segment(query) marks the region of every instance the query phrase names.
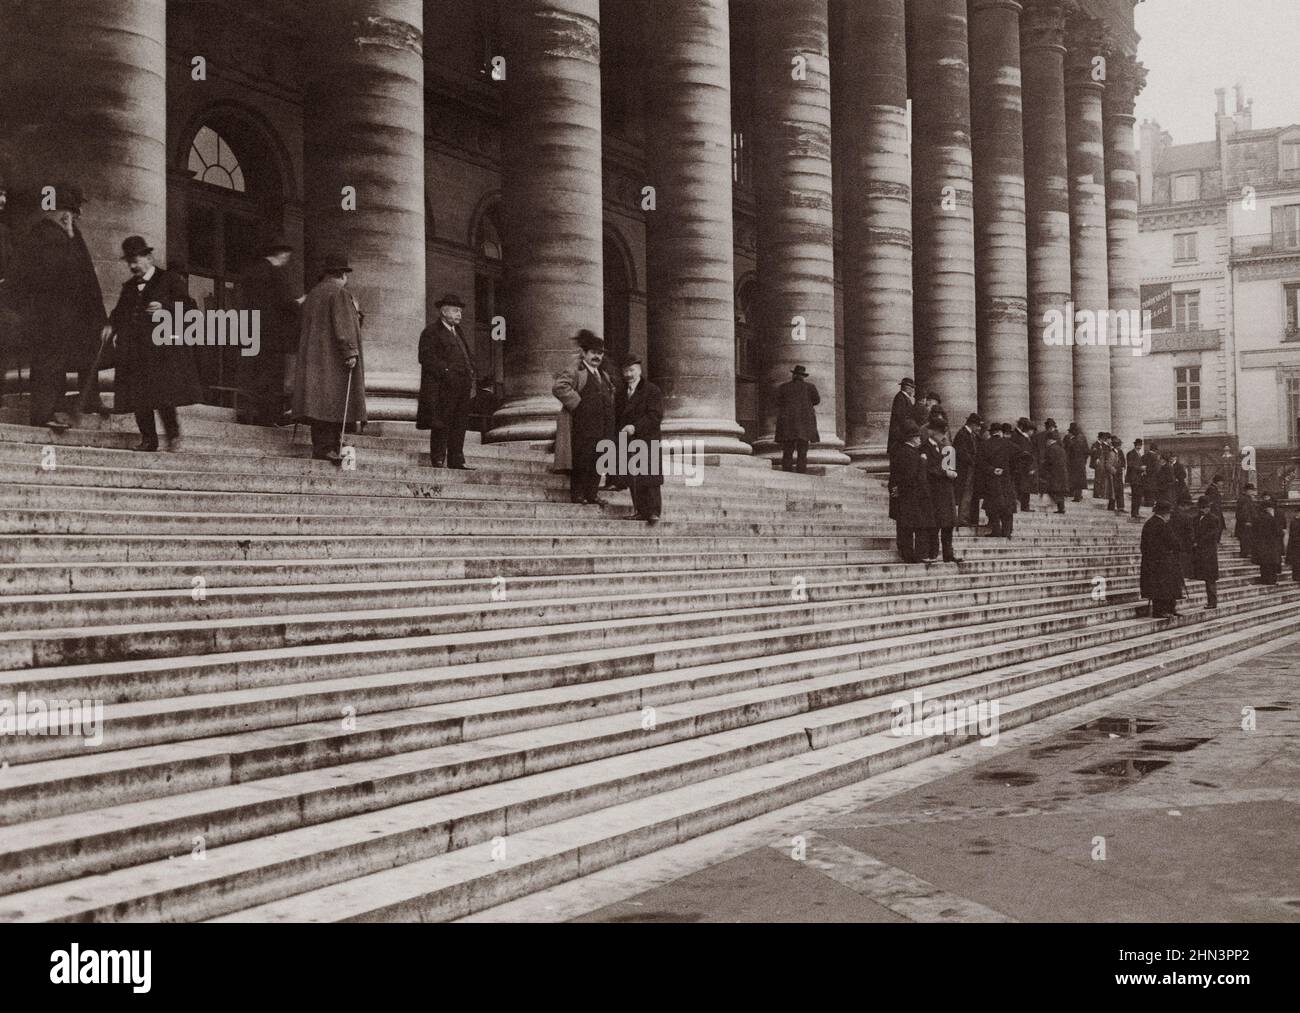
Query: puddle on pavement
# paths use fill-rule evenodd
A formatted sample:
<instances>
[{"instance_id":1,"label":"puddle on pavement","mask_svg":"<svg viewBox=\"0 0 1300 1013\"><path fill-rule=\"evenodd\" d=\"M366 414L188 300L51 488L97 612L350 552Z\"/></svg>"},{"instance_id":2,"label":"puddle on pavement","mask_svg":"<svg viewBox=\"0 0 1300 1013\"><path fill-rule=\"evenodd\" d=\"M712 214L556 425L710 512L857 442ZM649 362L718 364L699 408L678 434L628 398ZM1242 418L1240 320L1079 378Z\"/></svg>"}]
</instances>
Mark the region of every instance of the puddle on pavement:
<instances>
[{"instance_id":1,"label":"puddle on pavement","mask_svg":"<svg viewBox=\"0 0 1300 1013\"><path fill-rule=\"evenodd\" d=\"M1107 716L1070 729L1076 732L1094 732L1117 735L1128 735L1140 734L1163 727L1160 723L1153 720L1133 718Z\"/></svg>"},{"instance_id":2,"label":"puddle on pavement","mask_svg":"<svg viewBox=\"0 0 1300 1013\"><path fill-rule=\"evenodd\" d=\"M1078 774L1094 774L1120 778L1141 777L1169 765L1171 761L1165 760L1151 760L1126 759L1101 763L1073 771Z\"/></svg>"},{"instance_id":3,"label":"puddle on pavement","mask_svg":"<svg viewBox=\"0 0 1300 1013\"><path fill-rule=\"evenodd\" d=\"M1140 743L1140 748L1150 751L1169 752L1187 752L1211 740L1208 738L1183 738L1183 739L1164 741L1148 741Z\"/></svg>"},{"instance_id":4,"label":"puddle on pavement","mask_svg":"<svg viewBox=\"0 0 1300 1013\"><path fill-rule=\"evenodd\" d=\"M1261 705L1254 707L1254 711L1264 711L1268 712L1275 711L1284 711L1292 709L1291 707L1284 705L1274 704L1272 705Z\"/></svg>"},{"instance_id":5,"label":"puddle on pavement","mask_svg":"<svg viewBox=\"0 0 1300 1013\"><path fill-rule=\"evenodd\" d=\"M999 783L1012 786L1025 786L1036 783L1039 779L1037 775L1023 771L1007 770L986 770L977 772L974 776L974 780Z\"/></svg>"}]
</instances>

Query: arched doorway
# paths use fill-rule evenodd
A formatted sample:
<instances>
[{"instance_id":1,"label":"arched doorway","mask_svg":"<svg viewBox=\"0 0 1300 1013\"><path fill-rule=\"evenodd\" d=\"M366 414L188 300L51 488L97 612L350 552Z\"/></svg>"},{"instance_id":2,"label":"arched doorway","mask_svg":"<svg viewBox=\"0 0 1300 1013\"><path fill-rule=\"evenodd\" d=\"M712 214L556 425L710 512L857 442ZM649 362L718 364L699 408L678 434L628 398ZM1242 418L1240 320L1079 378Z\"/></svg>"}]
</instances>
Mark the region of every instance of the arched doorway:
<instances>
[{"instance_id":1,"label":"arched doorway","mask_svg":"<svg viewBox=\"0 0 1300 1013\"><path fill-rule=\"evenodd\" d=\"M620 365L630 355L632 277L627 255L619 238L608 229L604 232L603 257L604 303L604 337L608 355L616 365Z\"/></svg>"},{"instance_id":2,"label":"arched doorway","mask_svg":"<svg viewBox=\"0 0 1300 1013\"><path fill-rule=\"evenodd\" d=\"M283 230L286 189L271 143L258 124L234 109L212 111L193 127L181 161L186 177L183 196L183 235L169 249L183 251L179 257L173 255L168 266L187 275L190 294L202 309L234 308L238 278L258 254L262 242ZM200 373L208 403L232 407L239 382L240 357L238 348L203 348L198 351Z\"/></svg>"}]
</instances>

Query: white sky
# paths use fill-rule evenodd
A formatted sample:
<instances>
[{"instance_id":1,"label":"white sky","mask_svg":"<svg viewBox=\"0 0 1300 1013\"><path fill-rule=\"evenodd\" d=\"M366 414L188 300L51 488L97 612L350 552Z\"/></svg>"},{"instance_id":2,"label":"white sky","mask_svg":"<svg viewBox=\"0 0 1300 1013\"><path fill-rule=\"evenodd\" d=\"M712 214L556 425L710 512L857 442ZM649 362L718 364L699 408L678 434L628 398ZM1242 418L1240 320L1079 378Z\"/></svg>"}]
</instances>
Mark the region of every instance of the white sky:
<instances>
[{"instance_id":1,"label":"white sky","mask_svg":"<svg viewBox=\"0 0 1300 1013\"><path fill-rule=\"evenodd\" d=\"M1300 123L1300 0L1145 0L1135 8L1136 26L1141 38L1137 56L1150 70L1146 87L1137 102L1137 121L1153 117L1177 144L1214 140L1215 87L1226 87L1229 112L1234 106L1233 84L1240 82L1245 86L1245 97L1254 99L1253 126L1257 129Z\"/></svg>"}]
</instances>

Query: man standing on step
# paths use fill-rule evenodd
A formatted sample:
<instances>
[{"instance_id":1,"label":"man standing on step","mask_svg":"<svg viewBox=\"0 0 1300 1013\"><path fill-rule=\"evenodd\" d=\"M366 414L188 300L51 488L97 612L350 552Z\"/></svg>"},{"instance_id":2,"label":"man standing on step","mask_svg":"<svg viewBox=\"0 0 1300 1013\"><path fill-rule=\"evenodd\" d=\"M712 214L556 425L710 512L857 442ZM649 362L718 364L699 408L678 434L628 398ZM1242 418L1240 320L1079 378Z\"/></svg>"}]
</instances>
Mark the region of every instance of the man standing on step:
<instances>
[{"instance_id":1,"label":"man standing on step","mask_svg":"<svg viewBox=\"0 0 1300 1013\"><path fill-rule=\"evenodd\" d=\"M196 308L181 276L155 266L152 247L140 236L130 236L122 244L122 257L132 276L124 283L110 320L116 351L114 389L114 410L118 413L133 413L142 441L132 449L142 452L156 452L159 448L155 411L163 424L167 449L174 450L180 433L177 408L202 402L203 392L192 347L181 344L156 344L154 340L160 310L174 315L176 305L183 305L186 311ZM179 333L184 322L172 319L173 335Z\"/></svg>"},{"instance_id":2,"label":"man standing on step","mask_svg":"<svg viewBox=\"0 0 1300 1013\"><path fill-rule=\"evenodd\" d=\"M916 407L916 386L913 378L905 377L900 382L900 389L895 395L892 403L889 429L887 440L887 453L891 458L896 445L904 439L905 422L914 421L913 417Z\"/></svg>"},{"instance_id":3,"label":"man standing on step","mask_svg":"<svg viewBox=\"0 0 1300 1013\"><path fill-rule=\"evenodd\" d=\"M1072 422L1069 426L1063 444L1066 452L1070 483L1070 492L1074 502L1082 502L1082 493L1087 484L1088 443L1077 422Z\"/></svg>"},{"instance_id":4,"label":"man standing on step","mask_svg":"<svg viewBox=\"0 0 1300 1013\"><path fill-rule=\"evenodd\" d=\"M1119 512L1124 511L1125 460L1122 444L1122 439L1117 435L1112 434L1110 438L1111 450L1109 457L1111 498L1113 502L1113 509Z\"/></svg>"},{"instance_id":5,"label":"man standing on step","mask_svg":"<svg viewBox=\"0 0 1300 1013\"><path fill-rule=\"evenodd\" d=\"M418 352L421 374L416 429L430 429L430 467L465 470L464 441L477 384L477 372L473 355L461 329L464 301L456 294L446 294L435 304L441 318L421 333Z\"/></svg>"},{"instance_id":6,"label":"man standing on step","mask_svg":"<svg viewBox=\"0 0 1300 1013\"><path fill-rule=\"evenodd\" d=\"M1218 555L1223 526L1222 518L1213 512L1211 499L1203 494L1197 501L1198 512L1194 522L1193 537L1193 555L1192 578L1206 582L1207 608L1217 609L1217 581L1219 574Z\"/></svg>"},{"instance_id":7,"label":"man standing on step","mask_svg":"<svg viewBox=\"0 0 1300 1013\"><path fill-rule=\"evenodd\" d=\"M362 338L362 316L358 305L346 288L351 268L343 254L336 252L326 256L320 279L307 296L303 306L292 406L294 418L310 424L314 459L327 461L337 466L342 465L341 440L343 429L350 423L363 424L367 419Z\"/></svg>"},{"instance_id":8,"label":"man standing on step","mask_svg":"<svg viewBox=\"0 0 1300 1013\"><path fill-rule=\"evenodd\" d=\"M958 503L958 514L957 521L959 525L974 527L978 525L978 501L974 494L975 478L980 442L978 432L982 420L977 413L972 413L953 438L957 468L956 492Z\"/></svg>"},{"instance_id":9,"label":"man standing on step","mask_svg":"<svg viewBox=\"0 0 1300 1013\"><path fill-rule=\"evenodd\" d=\"M1043 453L1043 462L1040 474L1041 487L1055 504L1057 514L1065 514L1065 498L1069 490L1068 467L1067 458L1056 427L1052 426L1047 432L1047 439Z\"/></svg>"},{"instance_id":10,"label":"man standing on step","mask_svg":"<svg viewBox=\"0 0 1300 1013\"><path fill-rule=\"evenodd\" d=\"M1294 583L1300 583L1300 513L1296 513L1291 517L1287 537L1286 561L1291 570Z\"/></svg>"},{"instance_id":11,"label":"man standing on step","mask_svg":"<svg viewBox=\"0 0 1300 1013\"><path fill-rule=\"evenodd\" d=\"M980 485L984 500L984 508L989 517L990 527L989 536L1011 538L1013 530L1013 515L1016 498L1013 471L1015 451L1010 438L1011 426L1007 423L994 423L990 428L991 436L984 446L980 461Z\"/></svg>"},{"instance_id":12,"label":"man standing on step","mask_svg":"<svg viewBox=\"0 0 1300 1013\"><path fill-rule=\"evenodd\" d=\"M819 391L812 383L806 383L807 371L801 363L791 369L792 378L778 387L775 432L775 442L782 447L782 470L788 472L796 469L800 473L806 473L808 447L820 440L815 410L820 401Z\"/></svg>"},{"instance_id":13,"label":"man standing on step","mask_svg":"<svg viewBox=\"0 0 1300 1013\"><path fill-rule=\"evenodd\" d=\"M1145 476L1145 470L1143 448L1143 440L1139 438L1134 440L1133 447L1126 456L1126 476L1130 488L1131 510L1131 517L1136 519L1140 517L1140 510L1144 494Z\"/></svg>"},{"instance_id":14,"label":"man standing on step","mask_svg":"<svg viewBox=\"0 0 1300 1013\"><path fill-rule=\"evenodd\" d=\"M1018 508L1022 512L1029 512L1031 508L1030 502L1036 479L1033 454L1032 429L1030 421L1023 417L1018 420L1015 428L1011 433L1011 441L1014 448L1013 475Z\"/></svg>"},{"instance_id":15,"label":"man standing on step","mask_svg":"<svg viewBox=\"0 0 1300 1013\"><path fill-rule=\"evenodd\" d=\"M1152 441L1146 444L1143 456L1143 506L1153 506L1159 497L1158 493L1160 458L1156 445Z\"/></svg>"},{"instance_id":16,"label":"man standing on step","mask_svg":"<svg viewBox=\"0 0 1300 1013\"><path fill-rule=\"evenodd\" d=\"M1253 496L1255 488L1253 484L1247 483L1237 500L1235 511L1234 537L1239 541L1239 557L1248 559L1252 557L1251 541L1252 527L1257 507Z\"/></svg>"},{"instance_id":17,"label":"man standing on step","mask_svg":"<svg viewBox=\"0 0 1300 1013\"><path fill-rule=\"evenodd\" d=\"M562 404L557 419L554 468L558 471L568 465L570 472L570 497L572 502L602 506L606 503L598 495L600 480L598 461L602 441L616 442L615 391L602 366L606 349L602 339L589 330L583 328L575 338L581 352L574 365L558 374L553 385L553 394Z\"/></svg>"},{"instance_id":18,"label":"man standing on step","mask_svg":"<svg viewBox=\"0 0 1300 1013\"><path fill-rule=\"evenodd\" d=\"M1035 473L1037 477L1036 486L1039 496L1039 505L1044 506L1043 499L1051 500L1052 496L1047 487L1044 477L1045 460L1047 447L1052 438L1060 439L1057 424L1054 419L1049 418L1044 421L1042 430L1034 429L1031 439L1034 457Z\"/></svg>"},{"instance_id":19,"label":"man standing on step","mask_svg":"<svg viewBox=\"0 0 1300 1013\"><path fill-rule=\"evenodd\" d=\"M901 559L906 563L921 562L930 540L931 530L936 527L926 474L926 463L920 449L922 441L920 430L914 421L909 418L900 430L900 438L891 454L890 489L891 508L890 515L896 522L896 540Z\"/></svg>"},{"instance_id":20,"label":"man standing on step","mask_svg":"<svg viewBox=\"0 0 1300 1013\"><path fill-rule=\"evenodd\" d=\"M1251 525L1251 542L1254 562L1260 567L1262 584L1269 586L1276 585L1282 561L1284 534L1282 520L1278 515L1273 498L1266 494L1260 500Z\"/></svg>"},{"instance_id":21,"label":"man standing on step","mask_svg":"<svg viewBox=\"0 0 1300 1013\"><path fill-rule=\"evenodd\" d=\"M922 433L921 453L925 463L925 472L935 527L928 529L922 559L927 562L939 560L941 547L943 562L961 563L953 549L953 530L958 518L954 492L957 477L956 454L947 438L946 422L941 415L934 415Z\"/></svg>"},{"instance_id":22,"label":"man standing on step","mask_svg":"<svg viewBox=\"0 0 1300 1013\"><path fill-rule=\"evenodd\" d=\"M1109 450L1109 433L1099 432L1096 439L1090 449L1090 463L1093 469L1093 485L1092 498L1097 499L1109 499L1106 484L1106 472L1105 463Z\"/></svg>"},{"instance_id":23,"label":"man standing on step","mask_svg":"<svg viewBox=\"0 0 1300 1013\"><path fill-rule=\"evenodd\" d=\"M625 360L622 371L624 384L618 395L619 459L628 465L621 473L630 485L634 512L631 519L642 520L652 527L658 522L662 509L662 487L664 482L660 446L663 410L661 389L643 377L643 361L634 355Z\"/></svg>"},{"instance_id":24,"label":"man standing on step","mask_svg":"<svg viewBox=\"0 0 1300 1013\"><path fill-rule=\"evenodd\" d=\"M1141 554L1140 591L1142 597L1151 600L1151 618L1165 618L1177 615L1175 604L1180 595L1182 582L1179 561L1180 546L1170 523L1172 506L1168 501L1160 500L1155 505L1154 512L1144 525L1140 545Z\"/></svg>"},{"instance_id":25,"label":"man standing on step","mask_svg":"<svg viewBox=\"0 0 1300 1013\"><path fill-rule=\"evenodd\" d=\"M294 249L283 237L274 237L263 245L257 258L240 279L239 303L245 311L257 313L260 324L260 347L256 357L240 358L243 391L249 402L246 421L257 426L274 427L285 424L285 356L297 349L299 329L298 308L303 299L295 295L286 270Z\"/></svg>"}]
</instances>

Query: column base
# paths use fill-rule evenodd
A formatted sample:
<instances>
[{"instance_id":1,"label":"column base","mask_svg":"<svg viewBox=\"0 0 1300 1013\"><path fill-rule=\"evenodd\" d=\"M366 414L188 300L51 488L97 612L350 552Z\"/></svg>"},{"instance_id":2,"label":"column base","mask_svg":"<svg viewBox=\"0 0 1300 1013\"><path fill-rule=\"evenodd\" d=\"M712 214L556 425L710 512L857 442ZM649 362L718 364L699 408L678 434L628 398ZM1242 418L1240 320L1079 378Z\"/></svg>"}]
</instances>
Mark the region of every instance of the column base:
<instances>
[{"instance_id":1,"label":"column base","mask_svg":"<svg viewBox=\"0 0 1300 1013\"><path fill-rule=\"evenodd\" d=\"M886 474L889 470L889 460L887 446L883 444L857 444L845 448L845 452L850 459L853 467L871 474Z\"/></svg>"},{"instance_id":2,"label":"column base","mask_svg":"<svg viewBox=\"0 0 1300 1013\"><path fill-rule=\"evenodd\" d=\"M707 454L747 456L753 454L753 448L741 438L744 432L743 428L733 420L700 418L670 418L663 421L661 431L664 440L700 441L703 445L703 453Z\"/></svg>"},{"instance_id":3,"label":"column base","mask_svg":"<svg viewBox=\"0 0 1300 1013\"><path fill-rule=\"evenodd\" d=\"M843 451L843 441L837 436L832 438L823 440L809 446L807 461L809 465L849 465L852 461ZM771 460L781 460L783 448L775 442L774 434L765 434L755 441L753 454Z\"/></svg>"},{"instance_id":4,"label":"column base","mask_svg":"<svg viewBox=\"0 0 1300 1013\"><path fill-rule=\"evenodd\" d=\"M556 432L556 416L560 410L560 404L553 396L522 399L505 405L494 413L492 427L483 440L486 444L520 442L554 441Z\"/></svg>"}]
</instances>

